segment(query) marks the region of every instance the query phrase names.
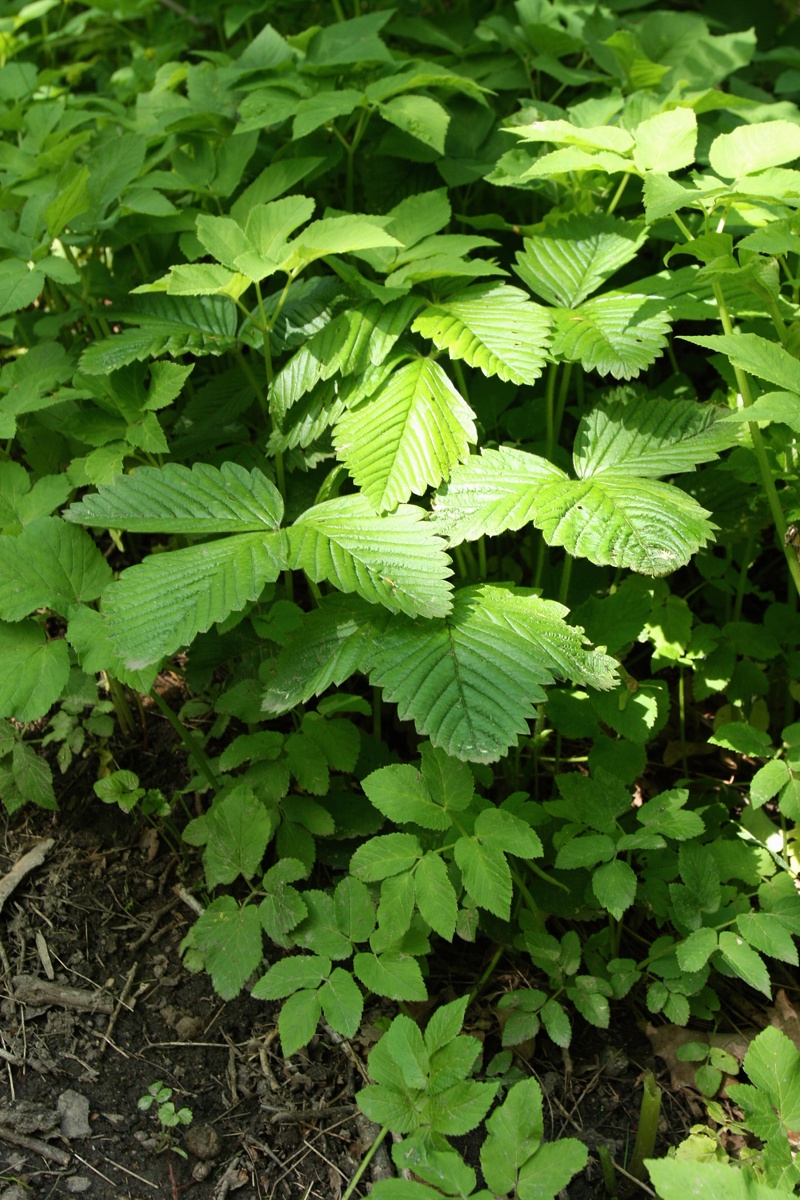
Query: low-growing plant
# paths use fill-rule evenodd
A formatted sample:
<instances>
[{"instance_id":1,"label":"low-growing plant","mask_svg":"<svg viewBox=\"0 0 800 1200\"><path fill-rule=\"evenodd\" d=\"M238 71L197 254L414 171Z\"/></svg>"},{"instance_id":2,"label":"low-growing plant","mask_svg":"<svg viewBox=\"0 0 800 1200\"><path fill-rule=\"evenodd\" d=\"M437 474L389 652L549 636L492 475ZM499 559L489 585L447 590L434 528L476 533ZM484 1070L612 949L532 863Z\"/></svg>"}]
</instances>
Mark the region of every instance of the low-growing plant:
<instances>
[{"instance_id":1,"label":"low-growing plant","mask_svg":"<svg viewBox=\"0 0 800 1200\"><path fill-rule=\"evenodd\" d=\"M282 1050L291 1055L312 1039L321 1016L342 1037L356 1034L368 994L399 1003L435 998L443 943L475 943L477 987L511 954L521 973L496 1003L504 1047L521 1046L541 1031L566 1048L577 1018L603 1029L626 997L671 1022L721 1021L731 978L770 997L777 964L797 965L800 646L798 528L800 127L793 27L783 8L767 5L748 23L646 1L462 0L450 5L272 7L271 23L247 4L220 14L193 0L186 22L153 0L49 18L50 0L3 17L0 112L11 139L0 164L0 438L0 792L8 810L56 803L50 769L31 746L38 735L63 767L108 734L109 706L129 740L146 696L184 742L196 773L187 785L203 804L181 833L200 852L210 902L181 945L187 967L208 970L219 995L279 1000ZM164 819L166 801L122 771L98 782L100 799ZM177 714L154 683L168 665L184 695ZM723 1063L705 1056L698 1083L709 1094Z\"/></svg>"},{"instance_id":2,"label":"low-growing plant","mask_svg":"<svg viewBox=\"0 0 800 1200\"><path fill-rule=\"evenodd\" d=\"M159 1080L149 1086L147 1092L138 1099L137 1106L139 1110L145 1112L153 1110L160 1126L159 1143L159 1150L168 1150L186 1158L186 1152L174 1143L174 1132L178 1127L190 1125L193 1119L192 1110L185 1106L177 1110L173 1098L174 1090Z\"/></svg>"}]
</instances>

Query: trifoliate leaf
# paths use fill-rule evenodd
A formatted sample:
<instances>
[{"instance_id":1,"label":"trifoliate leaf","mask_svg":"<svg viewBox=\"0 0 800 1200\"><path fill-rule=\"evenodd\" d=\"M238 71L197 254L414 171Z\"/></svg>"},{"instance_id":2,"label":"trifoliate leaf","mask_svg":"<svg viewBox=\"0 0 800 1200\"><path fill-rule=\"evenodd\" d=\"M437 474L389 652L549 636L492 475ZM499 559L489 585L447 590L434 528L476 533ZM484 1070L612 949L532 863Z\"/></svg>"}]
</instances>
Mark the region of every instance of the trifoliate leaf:
<instances>
[{"instance_id":1,"label":"trifoliate leaf","mask_svg":"<svg viewBox=\"0 0 800 1200\"><path fill-rule=\"evenodd\" d=\"M376 396L345 414L336 425L335 440L337 451L348 467L355 481L377 511L391 510L414 494L422 495L429 486L436 486L448 477L453 466L464 459L477 436L472 413L439 364L428 358L419 358L395 371Z\"/></svg>"},{"instance_id":2,"label":"trifoliate leaf","mask_svg":"<svg viewBox=\"0 0 800 1200\"><path fill-rule=\"evenodd\" d=\"M229 461L219 468L199 463L189 469L179 464L168 463L164 468L142 467L70 506L65 515L67 520L83 524L138 532L208 534L275 530L279 527L283 513L283 502L276 488L256 467L250 471Z\"/></svg>"},{"instance_id":3,"label":"trifoliate leaf","mask_svg":"<svg viewBox=\"0 0 800 1200\"><path fill-rule=\"evenodd\" d=\"M372 603L383 605L391 611L426 617L442 616L451 609L451 585L446 581L451 572L441 541L423 521L424 510L404 504L391 514L377 517L363 496L356 494L323 502L305 511L287 532L289 567L303 569L316 582L327 579L343 592L357 592Z\"/></svg>"},{"instance_id":4,"label":"trifoliate leaf","mask_svg":"<svg viewBox=\"0 0 800 1200\"><path fill-rule=\"evenodd\" d=\"M141 564L125 570L118 581L107 590L105 607L110 635L128 668L138 670L191 642L196 635L258 597L267 583L276 579L285 566L283 535L277 532L266 534L243 534L169 553L151 556Z\"/></svg>"},{"instance_id":5,"label":"trifoliate leaf","mask_svg":"<svg viewBox=\"0 0 800 1200\"><path fill-rule=\"evenodd\" d=\"M501 380L530 385L541 375L545 363L551 323L547 310L532 302L520 289L504 284L491 283L471 287L425 309L415 320L412 329L433 341L439 349L446 349L452 359L462 359L488 376L498 376Z\"/></svg>"},{"instance_id":6,"label":"trifoliate leaf","mask_svg":"<svg viewBox=\"0 0 800 1200\"><path fill-rule=\"evenodd\" d=\"M544 1134L542 1090L536 1080L528 1079L513 1085L503 1104L496 1109L486 1123L487 1135L481 1151L481 1166L486 1182L496 1194L501 1195L516 1191L520 1169L539 1147Z\"/></svg>"}]
</instances>

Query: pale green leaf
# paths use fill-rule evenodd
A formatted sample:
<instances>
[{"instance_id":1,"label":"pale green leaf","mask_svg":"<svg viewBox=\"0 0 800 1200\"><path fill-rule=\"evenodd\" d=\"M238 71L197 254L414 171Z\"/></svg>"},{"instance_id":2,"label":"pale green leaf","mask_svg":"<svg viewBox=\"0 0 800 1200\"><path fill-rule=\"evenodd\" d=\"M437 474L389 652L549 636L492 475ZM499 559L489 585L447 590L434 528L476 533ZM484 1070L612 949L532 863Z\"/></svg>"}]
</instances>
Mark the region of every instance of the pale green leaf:
<instances>
[{"instance_id":1,"label":"pale green leaf","mask_svg":"<svg viewBox=\"0 0 800 1200\"><path fill-rule=\"evenodd\" d=\"M473 838L462 837L455 843L454 856L461 871L465 889L477 905L487 909L502 920L509 920L512 894L512 882L511 873L504 853L496 847Z\"/></svg>"},{"instance_id":2,"label":"pale green leaf","mask_svg":"<svg viewBox=\"0 0 800 1200\"><path fill-rule=\"evenodd\" d=\"M723 419L727 422L733 422L740 424L745 422L772 423L784 423L796 433L800 432L800 395L792 392L778 391L763 394L751 405L726 413Z\"/></svg>"},{"instance_id":3,"label":"pale green leaf","mask_svg":"<svg viewBox=\"0 0 800 1200\"><path fill-rule=\"evenodd\" d=\"M793 1131L800 1127L800 1054L794 1044L786 1035L776 1028L768 1027L751 1042L744 1059L743 1066L753 1084L766 1093L772 1103L779 1111L780 1117L786 1128Z\"/></svg>"},{"instance_id":4,"label":"pale green leaf","mask_svg":"<svg viewBox=\"0 0 800 1200\"><path fill-rule=\"evenodd\" d=\"M517 253L516 273L538 295L550 304L573 309L585 300L619 269L634 258L646 239L646 232L640 225L602 214L590 216L575 214L547 223L544 232L525 239L523 251Z\"/></svg>"},{"instance_id":5,"label":"pale green leaf","mask_svg":"<svg viewBox=\"0 0 800 1200\"><path fill-rule=\"evenodd\" d=\"M617 379L629 379L638 375L658 358L666 347L670 324L669 312L661 301L646 296L619 292L609 292L584 302L576 309L558 309L555 313L555 327L551 352L569 361L580 362L585 370L595 370L601 375L611 375Z\"/></svg>"},{"instance_id":6,"label":"pale green leaf","mask_svg":"<svg viewBox=\"0 0 800 1200\"><path fill-rule=\"evenodd\" d=\"M452 614L443 620L420 623L398 618L391 621L374 653L370 676L372 683L384 688L385 698L398 704L401 719L414 719L419 732L457 759L482 762L494 762L528 729L527 722L537 715L532 704L542 702L556 675L606 688L613 683L614 662L600 653L584 650L582 631L565 623L566 608L541 599L529 591L497 585L481 585L457 591Z\"/></svg>"},{"instance_id":7,"label":"pale green leaf","mask_svg":"<svg viewBox=\"0 0 800 1200\"><path fill-rule=\"evenodd\" d=\"M68 645L63 639L47 641L44 630L33 620L19 622L13 625L0 622L0 717L10 717L24 725L45 715L60 695L68 679L70 668Z\"/></svg>"},{"instance_id":8,"label":"pale green leaf","mask_svg":"<svg viewBox=\"0 0 800 1200\"><path fill-rule=\"evenodd\" d=\"M136 670L158 661L229 615L242 609L248 601L256 600L266 583L274 581L286 566L281 532L265 534L244 534L164 554L152 555L141 564L127 569L106 592L104 610L108 617L110 636L117 646L127 667Z\"/></svg>"},{"instance_id":9,"label":"pale green leaf","mask_svg":"<svg viewBox=\"0 0 800 1200\"><path fill-rule=\"evenodd\" d=\"M634 138L629 132L618 126L609 125L582 127L561 119L536 121L529 125L514 126L512 132L526 142L547 142L555 145L576 146L586 150L607 150L622 154L631 150L634 144Z\"/></svg>"},{"instance_id":10,"label":"pale green leaf","mask_svg":"<svg viewBox=\"0 0 800 1200\"><path fill-rule=\"evenodd\" d=\"M450 120L449 114L438 102L427 96L411 94L402 94L378 106L381 116L410 136L430 147L442 156L445 151L445 141Z\"/></svg>"},{"instance_id":11,"label":"pale green leaf","mask_svg":"<svg viewBox=\"0 0 800 1200\"><path fill-rule=\"evenodd\" d=\"M255 999L270 1000L283 999L297 991L316 988L331 972L331 959L316 955L290 955L273 963L253 987L251 994Z\"/></svg>"},{"instance_id":12,"label":"pale green leaf","mask_svg":"<svg viewBox=\"0 0 800 1200\"><path fill-rule=\"evenodd\" d=\"M404 503L412 493L420 495L430 486L436 486L448 477L453 466L467 456L469 445L477 436L472 413L439 364L428 358L418 358L395 372L376 396L339 419L335 433L336 448L365 496L377 510L382 511Z\"/></svg>"},{"instance_id":13,"label":"pale green leaf","mask_svg":"<svg viewBox=\"0 0 800 1200\"><path fill-rule=\"evenodd\" d=\"M601 150L588 151L576 146L565 146L539 157L520 177L520 182L524 183L534 179L545 178L580 171L594 171L612 174L631 171L633 163L627 158L614 152Z\"/></svg>"},{"instance_id":14,"label":"pale green leaf","mask_svg":"<svg viewBox=\"0 0 800 1200\"><path fill-rule=\"evenodd\" d=\"M356 592L372 603L383 605L391 611L429 617L442 616L451 608L451 585L446 581L451 572L442 542L423 521L425 511L414 506L401 505L391 514L377 517L363 496L356 494L324 502L306 510L287 532L288 564L292 569L303 570L316 582L327 579L343 592Z\"/></svg>"},{"instance_id":15,"label":"pale green leaf","mask_svg":"<svg viewBox=\"0 0 800 1200\"><path fill-rule=\"evenodd\" d=\"M780 166L800 158L800 125L785 119L749 124L742 124L729 133L719 134L710 145L709 159L713 172L726 179L735 179L771 167Z\"/></svg>"},{"instance_id":16,"label":"pale green leaf","mask_svg":"<svg viewBox=\"0 0 800 1200\"><path fill-rule=\"evenodd\" d=\"M451 820L443 808L434 801L419 770L408 764L398 764L385 767L373 772L362 781L363 790L372 804L395 824L410 823L419 825L424 828L443 831L450 828Z\"/></svg>"},{"instance_id":17,"label":"pale green leaf","mask_svg":"<svg viewBox=\"0 0 800 1200\"><path fill-rule=\"evenodd\" d=\"M198 239L206 251L231 271L236 272L235 260L241 255L252 249L242 228L233 218L225 216L217 216L201 213L197 218L196 227Z\"/></svg>"},{"instance_id":18,"label":"pale green leaf","mask_svg":"<svg viewBox=\"0 0 800 1200\"><path fill-rule=\"evenodd\" d=\"M198 462L190 469L179 464L169 463L162 468L141 467L69 507L65 515L68 520L99 527L129 530L134 532L199 534L274 531L279 527L283 512L283 504L277 489L256 467L249 471L236 463L227 461L219 468Z\"/></svg>"},{"instance_id":19,"label":"pale green leaf","mask_svg":"<svg viewBox=\"0 0 800 1200\"><path fill-rule=\"evenodd\" d=\"M399 247L400 243L380 226L370 221L369 217L353 214L342 215L314 221L286 246L286 256L280 261L280 270L290 274L295 274L317 259L325 256L343 254L383 247Z\"/></svg>"},{"instance_id":20,"label":"pale green leaf","mask_svg":"<svg viewBox=\"0 0 800 1200\"><path fill-rule=\"evenodd\" d=\"M474 286L426 308L415 320L412 329L433 341L438 348L446 350L452 359L462 359L488 376L497 375L501 380L530 385L541 375L545 363L551 323L547 311L529 300L520 289L504 284L489 283Z\"/></svg>"},{"instance_id":21,"label":"pale green leaf","mask_svg":"<svg viewBox=\"0 0 800 1200\"><path fill-rule=\"evenodd\" d=\"M26 526L19 537L0 536L0 617L13 622L40 608L49 608L68 616L75 605L96 599L113 578L110 568L91 538L84 531L68 525L57 517L42 517Z\"/></svg>"},{"instance_id":22,"label":"pale green leaf","mask_svg":"<svg viewBox=\"0 0 800 1200\"><path fill-rule=\"evenodd\" d=\"M481 1165L487 1184L500 1196L516 1190L519 1172L524 1164L538 1148L544 1133L541 1089L536 1080L528 1079L513 1085L502 1105L492 1113L486 1124L488 1135L481 1150Z\"/></svg>"},{"instance_id":23,"label":"pale green leaf","mask_svg":"<svg viewBox=\"0 0 800 1200\"><path fill-rule=\"evenodd\" d=\"M655 115L639 123L634 131L634 162L640 171L651 171L666 174L691 165L694 161L697 139L697 118L694 110L688 107L679 107Z\"/></svg>"},{"instance_id":24,"label":"pale green leaf","mask_svg":"<svg viewBox=\"0 0 800 1200\"><path fill-rule=\"evenodd\" d=\"M378 62L395 64L390 52L379 37L379 32L393 14L389 9L357 17L353 19L331 24L315 33L308 44L306 62L312 66L330 68L361 62Z\"/></svg>"},{"instance_id":25,"label":"pale green leaf","mask_svg":"<svg viewBox=\"0 0 800 1200\"><path fill-rule=\"evenodd\" d=\"M181 952L200 953L203 965L210 974L214 988L223 1000L230 1000L237 996L261 961L263 948L261 927L256 907L252 905L241 907L233 896L226 895L216 899L207 907L182 943Z\"/></svg>"},{"instance_id":26,"label":"pale green leaf","mask_svg":"<svg viewBox=\"0 0 800 1200\"><path fill-rule=\"evenodd\" d=\"M749 373L764 379L790 392L800 392L800 362L778 343L752 333L683 337L688 341L727 356L733 365Z\"/></svg>"},{"instance_id":27,"label":"pale green leaf","mask_svg":"<svg viewBox=\"0 0 800 1200\"><path fill-rule=\"evenodd\" d=\"M164 279L164 288L159 283L134 289L134 293L150 290L164 290L171 296L229 295L238 298L249 285L249 280L217 264L175 264Z\"/></svg>"}]
</instances>

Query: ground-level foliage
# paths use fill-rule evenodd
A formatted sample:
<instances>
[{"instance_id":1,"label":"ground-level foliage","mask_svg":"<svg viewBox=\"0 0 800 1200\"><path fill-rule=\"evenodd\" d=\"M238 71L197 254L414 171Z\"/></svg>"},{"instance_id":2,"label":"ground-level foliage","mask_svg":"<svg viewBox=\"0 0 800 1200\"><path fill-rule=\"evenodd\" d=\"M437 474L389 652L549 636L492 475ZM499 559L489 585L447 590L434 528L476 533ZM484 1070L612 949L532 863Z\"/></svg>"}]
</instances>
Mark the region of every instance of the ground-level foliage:
<instances>
[{"instance_id":1,"label":"ground-level foliage","mask_svg":"<svg viewBox=\"0 0 800 1200\"><path fill-rule=\"evenodd\" d=\"M52 773L32 742L57 747L57 767L96 753L98 799L156 822L175 846L200 848L204 910L181 944L185 966L208 972L219 996L281 1001L280 1038L286 1057L310 1043L321 1020L340 1038L355 1037L369 996L400 1006L372 1056L361 1108L394 1134L398 1178L379 1185L384 1198L554 1196L585 1163L585 1149L569 1140L545 1143L535 1081L487 1077L478 1042L460 1031L468 1004L506 955L525 966L497 1007L506 1053L539 1034L566 1050L578 1021L605 1029L615 1003L701 1033L724 1025L731 979L766 998L798 962L797 825L800 820L800 616L800 509L797 440L800 431L799 28L780 6L715 5L659 9L655 0L530 0L309 6L166 7L148 0L73 10L41 0L3 16L0 283L0 435L0 787L7 810L55 805ZM800 1182L790 1151L797 1053L780 1033L756 1037L725 1096L752 1140L751 1152L711 1166L704 1187L792 1195ZM112 712L131 739L148 696L181 735L198 774L176 795L146 788L107 751ZM440 998L445 946L489 942L492 957L470 992L435 1008L423 1033L407 1006ZM697 1091L713 1099L730 1065L706 1035L691 1042ZM690 1146L650 1171L663 1200L679 1194ZM479 1176L447 1140L486 1121ZM166 667L179 672L186 701L176 715L156 683Z\"/></svg>"}]
</instances>

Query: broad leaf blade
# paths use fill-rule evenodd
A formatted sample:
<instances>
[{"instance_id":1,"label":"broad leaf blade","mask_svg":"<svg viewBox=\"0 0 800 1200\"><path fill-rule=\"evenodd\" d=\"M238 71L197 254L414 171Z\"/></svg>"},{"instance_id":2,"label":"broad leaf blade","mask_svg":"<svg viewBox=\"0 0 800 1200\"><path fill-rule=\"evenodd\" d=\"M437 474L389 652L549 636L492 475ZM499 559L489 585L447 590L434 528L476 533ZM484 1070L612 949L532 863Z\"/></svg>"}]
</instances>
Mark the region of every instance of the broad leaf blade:
<instances>
[{"instance_id":1,"label":"broad leaf blade","mask_svg":"<svg viewBox=\"0 0 800 1200\"><path fill-rule=\"evenodd\" d=\"M283 512L282 498L273 484L255 467L250 472L232 461L219 468L199 462L190 469L171 462L162 468L140 467L134 473L121 477L111 487L101 487L97 493L86 496L67 510L67 520L104 528L114 528L136 532L201 534L273 531L279 527Z\"/></svg>"},{"instance_id":2,"label":"broad leaf blade","mask_svg":"<svg viewBox=\"0 0 800 1200\"><path fill-rule=\"evenodd\" d=\"M0 717L10 717L22 723L28 723L45 715L61 693L68 679L70 668L68 645L63 639L47 641L44 630L35 622L26 620L12 625L0 621Z\"/></svg>"},{"instance_id":3,"label":"broad leaf blade","mask_svg":"<svg viewBox=\"0 0 800 1200\"><path fill-rule=\"evenodd\" d=\"M391 510L407 500L411 494L422 495L428 486L435 487L448 477L453 466L467 456L470 444L477 438L472 412L452 384L439 364L430 359L420 358L395 371L377 396L347 413L337 424L335 435L336 448L363 493L377 511Z\"/></svg>"},{"instance_id":4,"label":"broad leaf blade","mask_svg":"<svg viewBox=\"0 0 800 1200\"><path fill-rule=\"evenodd\" d=\"M555 316L555 330L551 349L552 353L572 362L580 362L585 370L595 370L601 375L611 375L617 379L629 379L638 375L658 358L666 346L670 325L669 315L662 302L645 296L618 292L609 292L584 302L578 309L557 309Z\"/></svg>"},{"instance_id":5,"label":"broad leaf blade","mask_svg":"<svg viewBox=\"0 0 800 1200\"><path fill-rule=\"evenodd\" d=\"M540 377L545 363L551 323L548 311L531 302L520 289L504 284L492 283L471 287L424 310L414 322L412 329L431 339L439 349L446 349L452 359L462 359L488 376L497 375L501 380L522 384L532 384Z\"/></svg>"},{"instance_id":6,"label":"broad leaf blade","mask_svg":"<svg viewBox=\"0 0 800 1200\"><path fill-rule=\"evenodd\" d=\"M392 515L376 516L362 495L352 495L324 502L307 510L287 532L289 566L293 569L304 569L314 581L328 580L344 593L357 592L368 601L408 615L432 617L444 615L451 608L451 585L446 581L451 572L442 542L423 521L423 509L403 504Z\"/></svg>"},{"instance_id":7,"label":"broad leaf blade","mask_svg":"<svg viewBox=\"0 0 800 1200\"><path fill-rule=\"evenodd\" d=\"M639 225L610 216L601 215L585 216L576 214L548 224L544 232L524 240L524 251L518 252L516 273L532 290L549 304L572 309L585 300L619 269L635 257L646 238L646 231Z\"/></svg>"},{"instance_id":8,"label":"broad leaf blade","mask_svg":"<svg viewBox=\"0 0 800 1200\"><path fill-rule=\"evenodd\" d=\"M282 533L246 534L147 558L143 563L126 570L106 594L105 611L108 617L110 634L128 668L138 670L191 642L196 635L258 597L266 583L274 581L286 566Z\"/></svg>"},{"instance_id":9,"label":"broad leaf blade","mask_svg":"<svg viewBox=\"0 0 800 1200\"><path fill-rule=\"evenodd\" d=\"M112 579L111 570L95 544L84 531L68 525L56 517L44 517L29 524L18 537L5 536L0 539L0 618L15 621L40 608L49 608L68 616L73 608L81 603L96 599Z\"/></svg>"},{"instance_id":10,"label":"broad leaf blade","mask_svg":"<svg viewBox=\"0 0 800 1200\"><path fill-rule=\"evenodd\" d=\"M528 729L527 722L536 715L533 704L545 700L544 688L553 682L556 674L605 688L613 684L613 661L596 652L584 650L582 632L564 622L565 608L525 591L497 585L484 585L457 591L452 614L447 619L423 624L397 618L390 623L375 652L369 679L385 689L385 698L397 703L401 718L414 720L419 732L457 759L481 762L494 762Z\"/></svg>"}]
</instances>

